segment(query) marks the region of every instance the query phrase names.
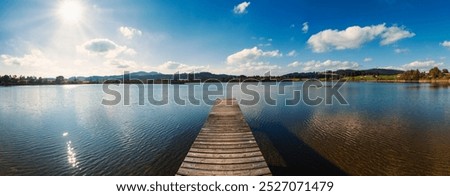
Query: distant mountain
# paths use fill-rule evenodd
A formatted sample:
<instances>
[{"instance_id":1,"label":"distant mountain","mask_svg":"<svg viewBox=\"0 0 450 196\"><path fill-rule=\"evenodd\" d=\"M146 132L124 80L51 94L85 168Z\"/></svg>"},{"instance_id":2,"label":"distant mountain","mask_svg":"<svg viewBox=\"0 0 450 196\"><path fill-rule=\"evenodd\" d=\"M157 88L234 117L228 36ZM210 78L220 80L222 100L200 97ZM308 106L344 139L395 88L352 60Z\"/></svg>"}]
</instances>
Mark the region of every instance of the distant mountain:
<instances>
[{"instance_id":1,"label":"distant mountain","mask_svg":"<svg viewBox=\"0 0 450 196\"><path fill-rule=\"evenodd\" d=\"M308 72L298 73L298 72L286 74L281 77L292 78L317 78L323 76L327 73L331 73L336 74L343 77L347 76L351 76L372 75L395 75L399 74L404 73L404 71L392 69L376 69L360 70L347 69L343 70L332 71L322 72Z\"/></svg>"},{"instance_id":2,"label":"distant mountain","mask_svg":"<svg viewBox=\"0 0 450 196\"><path fill-rule=\"evenodd\" d=\"M63 76L59 76L56 78L37 78L33 76L19 76L21 77L5 75L0 77L0 85L32 85L55 84L87 84L85 83L97 84L105 82L108 83L147 83L148 80L153 80L157 83L168 83L167 80L173 80L169 83L176 84L183 84L187 82L194 82L198 81L205 82L215 82L219 81L223 82L236 81L237 78L240 81L244 81L247 79L256 79L260 81L267 81L293 79L291 80L314 78L325 78L336 79L344 77L348 77L368 75L397 75L405 72L404 71L392 69L377 69L359 70L345 69L347 70L342 70L322 72L312 72L300 73L296 72L270 78L267 76L254 76L219 74L215 74L208 72L172 74L165 74L157 72L147 72L143 71L128 73L123 74L125 75L100 76L93 76L87 77L81 76L71 77L65 80Z\"/></svg>"},{"instance_id":3,"label":"distant mountain","mask_svg":"<svg viewBox=\"0 0 450 196\"><path fill-rule=\"evenodd\" d=\"M282 77L287 78L318 78L320 74L319 72L309 72L305 73L305 72L300 73L298 72L293 72L295 73L291 73L283 75Z\"/></svg>"},{"instance_id":4,"label":"distant mountain","mask_svg":"<svg viewBox=\"0 0 450 196\"><path fill-rule=\"evenodd\" d=\"M108 80L123 80L123 78L131 80L139 80L143 81L150 80L194 80L194 74L190 73L181 73L176 75L172 74L164 74L157 72L147 72L141 71L139 72L134 72L127 74L123 75L101 76L91 76L86 78L87 81L96 82L102 82ZM224 74L215 74L208 72L202 72L198 73L195 73L195 79L203 81L210 79L216 79L222 81L227 81L231 79L236 77L236 76Z\"/></svg>"},{"instance_id":5,"label":"distant mountain","mask_svg":"<svg viewBox=\"0 0 450 196\"><path fill-rule=\"evenodd\" d=\"M379 69L357 70L348 69L344 70L341 70L325 72L306 72L300 73L296 72L287 74L280 76L283 78L319 78L324 76L329 73L333 73L342 77L350 76L371 75L395 75L403 73L404 71L392 69ZM165 74L157 72L151 71L153 72L138 71L140 72L133 72L125 75L125 79L146 81L147 80L194 80L194 75L191 73L181 73L177 75L169 74ZM200 73L195 73L195 79L203 81L213 79L221 81L228 81L235 78L244 78L250 76L240 76L224 74L215 74L208 72L198 72ZM81 79L92 82L102 82L108 80L123 80L124 75L113 75L111 76L100 76L80 77L76 77L77 79ZM75 79L75 76L70 79Z\"/></svg>"},{"instance_id":6,"label":"distant mountain","mask_svg":"<svg viewBox=\"0 0 450 196\"><path fill-rule=\"evenodd\" d=\"M404 73L404 71L392 69L382 69L374 68L376 69L360 70L353 70L349 69L343 70L338 70L333 73L335 73L342 76L351 76L370 75L397 75L403 73Z\"/></svg>"},{"instance_id":7,"label":"distant mountain","mask_svg":"<svg viewBox=\"0 0 450 196\"><path fill-rule=\"evenodd\" d=\"M161 75L161 73L152 71L153 72L149 72L139 71L140 72L135 72L131 73L132 76L136 76L137 77L141 76L156 75Z\"/></svg>"}]
</instances>

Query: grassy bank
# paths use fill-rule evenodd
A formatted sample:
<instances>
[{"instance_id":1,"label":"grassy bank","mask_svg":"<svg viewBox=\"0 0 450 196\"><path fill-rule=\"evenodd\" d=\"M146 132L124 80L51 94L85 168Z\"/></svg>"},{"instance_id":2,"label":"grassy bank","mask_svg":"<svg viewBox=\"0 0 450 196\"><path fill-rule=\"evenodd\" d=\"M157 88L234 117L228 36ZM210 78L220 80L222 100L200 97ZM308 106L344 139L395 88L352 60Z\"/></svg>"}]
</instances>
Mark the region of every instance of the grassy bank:
<instances>
[{"instance_id":1,"label":"grassy bank","mask_svg":"<svg viewBox=\"0 0 450 196\"><path fill-rule=\"evenodd\" d=\"M366 75L368 76L360 76L346 77L342 78L348 81L362 82L367 81L393 81L397 80L397 76L395 75L380 75L376 76L370 75Z\"/></svg>"}]
</instances>

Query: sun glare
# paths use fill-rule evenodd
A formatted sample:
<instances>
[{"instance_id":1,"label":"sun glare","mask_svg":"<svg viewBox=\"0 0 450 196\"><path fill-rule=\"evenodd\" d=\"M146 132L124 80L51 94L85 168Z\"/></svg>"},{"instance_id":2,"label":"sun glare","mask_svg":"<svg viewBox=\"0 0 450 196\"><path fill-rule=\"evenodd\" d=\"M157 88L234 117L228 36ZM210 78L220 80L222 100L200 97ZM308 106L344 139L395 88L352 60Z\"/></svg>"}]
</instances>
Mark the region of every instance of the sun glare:
<instances>
[{"instance_id":1,"label":"sun glare","mask_svg":"<svg viewBox=\"0 0 450 196\"><path fill-rule=\"evenodd\" d=\"M80 1L74 0L66 0L62 2L61 2L58 9L58 14L64 22L69 23L77 23L82 19L83 11L83 7Z\"/></svg>"}]
</instances>

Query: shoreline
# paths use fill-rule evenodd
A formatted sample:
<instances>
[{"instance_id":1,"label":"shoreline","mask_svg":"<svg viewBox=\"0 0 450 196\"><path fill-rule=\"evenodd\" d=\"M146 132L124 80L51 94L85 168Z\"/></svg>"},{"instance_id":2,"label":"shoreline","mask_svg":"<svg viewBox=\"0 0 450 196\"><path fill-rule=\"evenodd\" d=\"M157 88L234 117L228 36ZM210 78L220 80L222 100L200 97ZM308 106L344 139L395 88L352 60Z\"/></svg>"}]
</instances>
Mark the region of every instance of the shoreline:
<instances>
[{"instance_id":1,"label":"shoreline","mask_svg":"<svg viewBox=\"0 0 450 196\"><path fill-rule=\"evenodd\" d=\"M450 79L432 79L410 80L344 80L346 82L351 82L360 83L364 82L377 83L420 83L441 84L450 84ZM1 83L0 87L25 86L49 86L72 85L81 85L116 84L149 84L151 83L131 82L124 83L122 82L115 83L75 83L53 84L8 84L6 85ZM221 82L224 83L245 83L249 82L253 83L255 82L259 83L259 82L263 83L270 82L303 82L309 79L297 79L295 80L277 80L269 81L265 80L257 81L235 81ZM194 83L199 83L197 82L184 81L182 82L169 83L172 85L180 85ZM327 81L340 81L338 80L329 80L317 79L324 82ZM166 83L152 83L155 84L168 84ZM198 82L201 83L212 83L210 82ZM217 82L212 82L215 83Z\"/></svg>"},{"instance_id":2,"label":"shoreline","mask_svg":"<svg viewBox=\"0 0 450 196\"><path fill-rule=\"evenodd\" d=\"M346 82L366 82L383 83L421 83L440 84L450 84L450 79L422 79L420 80L346 80Z\"/></svg>"}]
</instances>

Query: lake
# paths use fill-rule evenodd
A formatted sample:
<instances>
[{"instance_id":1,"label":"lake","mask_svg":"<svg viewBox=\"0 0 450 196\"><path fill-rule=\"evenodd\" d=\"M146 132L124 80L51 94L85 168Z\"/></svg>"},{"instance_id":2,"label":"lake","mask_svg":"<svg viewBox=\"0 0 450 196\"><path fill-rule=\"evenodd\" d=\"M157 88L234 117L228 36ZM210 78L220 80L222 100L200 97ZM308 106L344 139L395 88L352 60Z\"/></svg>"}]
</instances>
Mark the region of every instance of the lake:
<instances>
[{"instance_id":1,"label":"lake","mask_svg":"<svg viewBox=\"0 0 450 196\"><path fill-rule=\"evenodd\" d=\"M188 99L188 85L169 85L168 104L157 106L145 101L144 105L139 104L139 88L135 85L130 85L130 104L124 104L123 98L118 105L102 105L102 99L111 99L111 95L104 93L101 85L65 85L61 86L26 86L0 87L0 175L174 175L200 130L212 106L204 103L180 105L173 100L173 88L180 88L180 97ZM450 88L433 86L429 84L347 83L339 90L349 104L321 104L313 107L302 103L293 106L286 106L283 101L292 95L291 89L301 88L302 83L285 86L288 93L278 94L276 90L269 93L276 101L277 105L269 105L262 101L250 106L240 105L243 113L252 130L266 160L274 175L450 175ZM249 98L238 87L231 90L238 100ZM309 97L322 96L325 88L312 90ZM194 88L194 97L202 97L203 88ZM260 86L252 86L254 90L263 95L268 93ZM162 85L153 85L157 92L161 92ZM112 86L118 91L122 91L122 87ZM159 99L167 95L156 94ZM143 93L145 98L150 95Z\"/></svg>"}]
</instances>

